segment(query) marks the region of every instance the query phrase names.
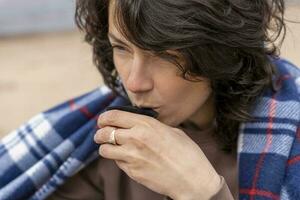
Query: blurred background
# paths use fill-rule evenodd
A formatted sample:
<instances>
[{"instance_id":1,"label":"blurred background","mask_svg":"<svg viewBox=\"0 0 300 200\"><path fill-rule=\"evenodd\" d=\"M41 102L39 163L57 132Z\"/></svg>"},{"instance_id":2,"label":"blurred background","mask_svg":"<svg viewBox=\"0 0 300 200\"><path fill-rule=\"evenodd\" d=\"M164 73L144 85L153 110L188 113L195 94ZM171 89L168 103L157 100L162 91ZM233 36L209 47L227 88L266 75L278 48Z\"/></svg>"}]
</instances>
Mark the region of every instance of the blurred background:
<instances>
[{"instance_id":1,"label":"blurred background","mask_svg":"<svg viewBox=\"0 0 300 200\"><path fill-rule=\"evenodd\" d=\"M98 72L92 63L92 59L91 48L83 42L83 35L75 27L73 18L75 7L75 0L45 0L41 1L35 0L0 0L0 110L0 138L19 126L30 118L36 114L62 102L68 99L82 94L102 85L102 80ZM288 30L287 37L282 48L282 56L289 59L292 62L300 66L300 24L288 23ZM287 13L286 18L293 21L300 21L300 0L287 0Z\"/></svg>"}]
</instances>

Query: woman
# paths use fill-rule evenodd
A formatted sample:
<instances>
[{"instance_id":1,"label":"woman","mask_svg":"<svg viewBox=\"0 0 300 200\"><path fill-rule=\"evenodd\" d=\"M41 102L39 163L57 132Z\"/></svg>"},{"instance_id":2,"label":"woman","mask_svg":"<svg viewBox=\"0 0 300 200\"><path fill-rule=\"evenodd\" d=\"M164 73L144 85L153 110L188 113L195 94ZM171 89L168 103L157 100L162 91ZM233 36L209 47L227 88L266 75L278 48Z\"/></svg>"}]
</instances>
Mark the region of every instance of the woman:
<instances>
[{"instance_id":1,"label":"woman","mask_svg":"<svg viewBox=\"0 0 300 200\"><path fill-rule=\"evenodd\" d=\"M282 178L290 176L286 174L283 167L273 175L280 177L282 188L277 185L266 188L272 180L269 176L262 177L265 163L274 162L268 156L272 148L286 148L278 143L272 145L271 131L277 127L268 122L269 129L258 129L262 132L252 133L252 139L258 150L261 146L254 134L266 134L266 139L254 157L249 156L249 161L241 160L238 170L238 139L241 135L239 130L245 122L256 124L272 121L277 115L274 100L268 119L254 118L256 110L263 110L259 103L266 95L275 97L281 85L288 77L282 78L282 71L276 63L277 48L274 42L285 33L283 0L225 0L161 0L157 1L135 0L78 0L76 17L78 26L86 32L86 41L92 45L95 63L103 76L105 82L116 94L126 96L135 106L152 108L160 114L157 119L145 116L117 110L107 111L98 118L99 130L95 133L94 141L100 145L98 158L70 179L53 193L49 199L158 199L169 198L178 200L219 199L268 199L291 198L290 189ZM299 117L293 122L296 128L289 131L291 148L287 152L300 148L292 139L296 135ZM300 192L296 186L291 186L295 198ZM296 160L287 160L296 164ZM282 137L283 146L286 140ZM298 158L296 153L293 158Z\"/></svg>"}]
</instances>

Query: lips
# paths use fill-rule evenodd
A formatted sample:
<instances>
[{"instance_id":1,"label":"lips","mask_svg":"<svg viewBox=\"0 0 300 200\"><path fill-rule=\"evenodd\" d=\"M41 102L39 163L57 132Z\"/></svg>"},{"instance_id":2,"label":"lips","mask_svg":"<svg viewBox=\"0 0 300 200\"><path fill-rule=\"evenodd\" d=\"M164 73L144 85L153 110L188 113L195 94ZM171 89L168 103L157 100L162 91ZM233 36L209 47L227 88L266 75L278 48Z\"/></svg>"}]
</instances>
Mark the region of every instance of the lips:
<instances>
[{"instance_id":1,"label":"lips","mask_svg":"<svg viewBox=\"0 0 300 200\"><path fill-rule=\"evenodd\" d=\"M157 110L161 107L157 107L147 106L141 106L141 108L151 109L156 110Z\"/></svg>"},{"instance_id":2,"label":"lips","mask_svg":"<svg viewBox=\"0 0 300 200\"><path fill-rule=\"evenodd\" d=\"M160 107L158 106L144 105L139 105L135 104L134 106L136 106L140 108L145 108L156 109Z\"/></svg>"},{"instance_id":3,"label":"lips","mask_svg":"<svg viewBox=\"0 0 300 200\"><path fill-rule=\"evenodd\" d=\"M160 108L160 106L155 106L141 105L140 106L136 105L134 105L140 108L147 109L151 109L157 112L159 112Z\"/></svg>"}]
</instances>

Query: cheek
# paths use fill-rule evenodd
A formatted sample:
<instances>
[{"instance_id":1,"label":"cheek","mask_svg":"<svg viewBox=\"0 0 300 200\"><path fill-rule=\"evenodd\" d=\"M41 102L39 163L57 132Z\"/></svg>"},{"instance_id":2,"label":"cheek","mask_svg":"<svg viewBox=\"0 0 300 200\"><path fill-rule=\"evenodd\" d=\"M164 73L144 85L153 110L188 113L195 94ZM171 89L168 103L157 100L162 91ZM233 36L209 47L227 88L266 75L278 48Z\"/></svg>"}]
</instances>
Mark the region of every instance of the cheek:
<instances>
[{"instance_id":1,"label":"cheek","mask_svg":"<svg viewBox=\"0 0 300 200\"><path fill-rule=\"evenodd\" d=\"M128 76L130 67L131 63L129 58L127 57L129 56L121 56L123 57L119 56L121 55L115 56L115 54L113 59L115 67L122 80L124 80L124 78Z\"/></svg>"},{"instance_id":2,"label":"cheek","mask_svg":"<svg viewBox=\"0 0 300 200\"><path fill-rule=\"evenodd\" d=\"M190 103L193 105L198 104L198 105L203 103L200 102L204 102L211 93L211 89L210 85L208 81L198 82L193 82L182 79L184 78L179 77L175 79L170 78L165 80L169 80L163 84L158 84L162 87L160 87L160 92L164 98L164 101L170 103L170 105L176 105L180 104L181 105L185 104Z\"/></svg>"},{"instance_id":3,"label":"cheek","mask_svg":"<svg viewBox=\"0 0 300 200\"><path fill-rule=\"evenodd\" d=\"M167 83L168 87L164 87L164 91L162 94L165 104L165 111L161 117L163 118L162 121L169 125L176 126L190 117L199 109L204 106L209 97L211 93L211 88L208 81L200 82L196 83L187 81L180 79L182 80L177 80L168 84Z\"/></svg>"}]
</instances>

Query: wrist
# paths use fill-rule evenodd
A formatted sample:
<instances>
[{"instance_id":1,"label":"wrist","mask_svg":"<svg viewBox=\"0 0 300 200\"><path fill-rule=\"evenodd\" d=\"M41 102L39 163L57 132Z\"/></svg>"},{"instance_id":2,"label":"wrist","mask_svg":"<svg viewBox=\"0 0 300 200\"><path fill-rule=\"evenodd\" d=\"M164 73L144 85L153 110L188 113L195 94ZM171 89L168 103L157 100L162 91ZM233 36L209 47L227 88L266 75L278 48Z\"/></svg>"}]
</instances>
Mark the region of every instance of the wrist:
<instances>
[{"instance_id":1,"label":"wrist","mask_svg":"<svg viewBox=\"0 0 300 200\"><path fill-rule=\"evenodd\" d=\"M192 187L187 188L183 191L178 191L178 193L173 196L169 196L174 200L200 200L198 199L204 200L208 200L212 198L213 196L217 194L222 186L222 177L216 173L211 177L211 178L208 183L202 184L197 183ZM202 185L203 187L200 186Z\"/></svg>"},{"instance_id":2,"label":"wrist","mask_svg":"<svg viewBox=\"0 0 300 200\"><path fill-rule=\"evenodd\" d=\"M207 190L207 197L205 198L210 199L218 193L222 187L223 183L223 180L224 178L218 174L216 174L213 178L209 185L208 189Z\"/></svg>"}]
</instances>

